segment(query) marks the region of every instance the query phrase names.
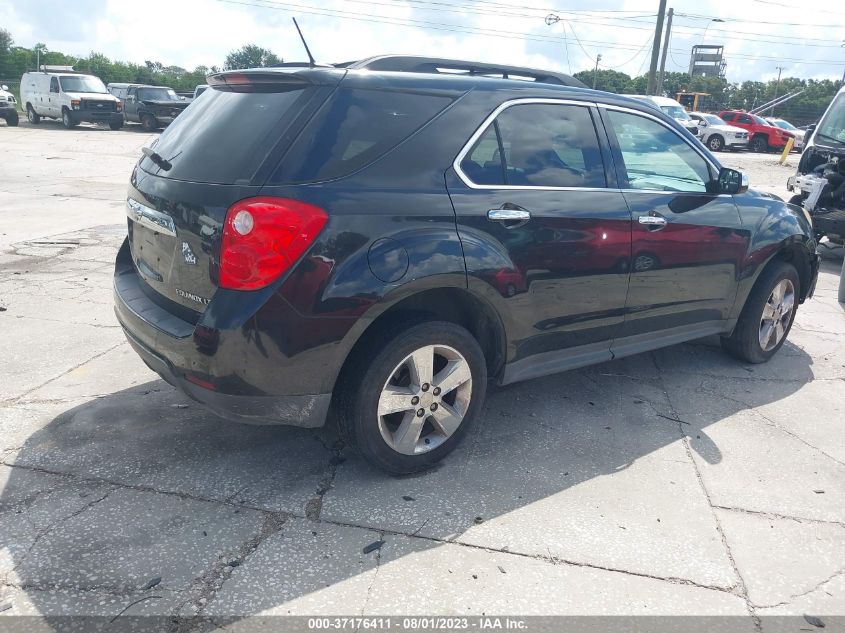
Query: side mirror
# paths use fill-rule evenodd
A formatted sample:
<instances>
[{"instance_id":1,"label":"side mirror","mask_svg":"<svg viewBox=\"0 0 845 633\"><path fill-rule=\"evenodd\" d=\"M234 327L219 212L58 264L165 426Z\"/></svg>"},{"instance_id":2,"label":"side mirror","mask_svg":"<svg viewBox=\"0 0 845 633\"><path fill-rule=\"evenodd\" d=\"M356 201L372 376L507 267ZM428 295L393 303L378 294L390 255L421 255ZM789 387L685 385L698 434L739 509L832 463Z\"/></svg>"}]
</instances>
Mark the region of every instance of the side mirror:
<instances>
[{"instance_id":1,"label":"side mirror","mask_svg":"<svg viewBox=\"0 0 845 633\"><path fill-rule=\"evenodd\" d=\"M0 86L0 90L1 89L5 91L9 90L8 89L8 86L4 84L5 85Z\"/></svg>"},{"instance_id":2,"label":"side mirror","mask_svg":"<svg viewBox=\"0 0 845 633\"><path fill-rule=\"evenodd\" d=\"M805 143L809 141L817 127L818 123L813 123L808 125L806 129L804 141Z\"/></svg>"},{"instance_id":3,"label":"side mirror","mask_svg":"<svg viewBox=\"0 0 845 633\"><path fill-rule=\"evenodd\" d=\"M708 122L705 120L702 119L698 121L698 125L701 127L706 127L708 126Z\"/></svg>"},{"instance_id":4,"label":"side mirror","mask_svg":"<svg viewBox=\"0 0 845 633\"><path fill-rule=\"evenodd\" d=\"M739 171L732 169L723 167L720 171L718 178L718 193L725 194L735 195L744 193L748 190L749 184L748 176Z\"/></svg>"}]
</instances>

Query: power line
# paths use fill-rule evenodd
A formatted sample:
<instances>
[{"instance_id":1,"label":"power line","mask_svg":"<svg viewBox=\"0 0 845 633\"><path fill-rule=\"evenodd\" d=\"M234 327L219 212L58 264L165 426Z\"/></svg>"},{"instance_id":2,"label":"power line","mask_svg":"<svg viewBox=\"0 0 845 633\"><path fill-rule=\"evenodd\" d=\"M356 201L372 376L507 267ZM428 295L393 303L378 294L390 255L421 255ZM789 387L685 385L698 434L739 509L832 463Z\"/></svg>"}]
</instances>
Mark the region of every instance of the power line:
<instances>
[{"instance_id":1,"label":"power line","mask_svg":"<svg viewBox=\"0 0 845 633\"><path fill-rule=\"evenodd\" d=\"M395 18L357 12L322 8L309 5L271 0L216 0L224 3L284 11L296 11L307 14L373 23L386 24L397 26L407 26L431 30L471 34L492 37L526 40L547 43L558 43L559 39L554 36L537 33L530 33L507 31L482 27L476 27L408 18ZM631 51L637 49L636 45L626 45L615 42L592 40L581 40L582 43L597 44L606 48ZM824 64L841 66L845 64L844 60L807 60L795 59L791 63L820 65ZM782 57L770 57L758 55L733 54L732 58L757 60L766 59L782 61ZM687 54L687 50L671 49L675 52Z\"/></svg>"}]
</instances>

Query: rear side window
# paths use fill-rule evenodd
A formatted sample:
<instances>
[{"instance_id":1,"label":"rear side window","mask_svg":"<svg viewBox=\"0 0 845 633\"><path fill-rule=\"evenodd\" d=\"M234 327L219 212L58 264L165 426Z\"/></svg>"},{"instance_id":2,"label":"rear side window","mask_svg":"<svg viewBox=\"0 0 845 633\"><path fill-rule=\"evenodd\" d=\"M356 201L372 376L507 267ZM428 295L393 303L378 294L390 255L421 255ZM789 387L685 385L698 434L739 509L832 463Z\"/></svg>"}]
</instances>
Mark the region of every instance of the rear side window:
<instances>
[{"instance_id":1,"label":"rear side window","mask_svg":"<svg viewBox=\"0 0 845 633\"><path fill-rule=\"evenodd\" d=\"M576 105L536 104L514 105L503 111L488 128L461 163L461 170L474 184L543 187L569 187L606 188L606 178L595 127L588 108Z\"/></svg>"},{"instance_id":2,"label":"rear side window","mask_svg":"<svg viewBox=\"0 0 845 633\"><path fill-rule=\"evenodd\" d=\"M148 158L142 158L141 169L164 177L188 181L221 184L248 184L278 141L313 89L299 84L279 87L272 92L234 92L211 89L202 98L191 103L161 135L154 148L157 153L172 164L171 170L163 171Z\"/></svg>"},{"instance_id":3,"label":"rear side window","mask_svg":"<svg viewBox=\"0 0 845 633\"><path fill-rule=\"evenodd\" d=\"M444 96L382 90L340 88L317 114L304 131L272 177L271 182L308 182L335 179L349 174L375 161L414 133L449 105L453 99Z\"/></svg>"}]
</instances>

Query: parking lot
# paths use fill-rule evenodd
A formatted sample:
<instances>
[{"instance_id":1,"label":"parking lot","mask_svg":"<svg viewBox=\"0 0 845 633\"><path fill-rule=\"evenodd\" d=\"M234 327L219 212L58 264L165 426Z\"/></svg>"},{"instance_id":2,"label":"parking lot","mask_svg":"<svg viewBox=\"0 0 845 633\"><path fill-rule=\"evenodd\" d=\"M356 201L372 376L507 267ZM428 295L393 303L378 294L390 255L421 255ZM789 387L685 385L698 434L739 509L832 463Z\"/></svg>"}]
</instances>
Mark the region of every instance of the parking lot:
<instances>
[{"instance_id":1,"label":"parking lot","mask_svg":"<svg viewBox=\"0 0 845 633\"><path fill-rule=\"evenodd\" d=\"M708 339L491 391L479 430L435 471L411 478L391 478L370 469L328 430L244 426L219 420L179 394L148 370L127 344L112 312L111 275L114 256L125 235L124 190L141 148L155 138L132 125L116 132L88 125L69 131L50 121L34 127L24 122L17 128L0 127L0 315L3 367L0 395L0 616L19 615L204 616L195 626L233 625L231 619L254 615L729 615L734 631L845 630L845 311L836 298L841 259L824 258L815 297L800 309L788 342L769 364L746 366L723 354L717 340ZM725 153L718 158L749 173L752 185L786 196L785 182L799 160L796 153L781 167L775 154Z\"/></svg>"}]
</instances>

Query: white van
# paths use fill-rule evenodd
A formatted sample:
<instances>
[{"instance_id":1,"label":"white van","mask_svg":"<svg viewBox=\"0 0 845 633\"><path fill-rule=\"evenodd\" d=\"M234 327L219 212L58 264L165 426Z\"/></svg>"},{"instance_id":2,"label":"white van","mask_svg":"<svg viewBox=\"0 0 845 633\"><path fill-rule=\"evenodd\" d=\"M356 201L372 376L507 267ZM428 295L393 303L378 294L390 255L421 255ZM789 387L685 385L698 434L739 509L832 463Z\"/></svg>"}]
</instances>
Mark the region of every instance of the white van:
<instances>
[{"instance_id":1,"label":"white van","mask_svg":"<svg viewBox=\"0 0 845 633\"><path fill-rule=\"evenodd\" d=\"M41 71L24 73L21 80L21 102L31 124L38 124L42 117L58 119L69 129L84 121L108 124L111 129L116 130L122 127L124 121L121 102L107 91L101 80L97 77L76 72L69 66L41 66Z\"/></svg>"},{"instance_id":2,"label":"white van","mask_svg":"<svg viewBox=\"0 0 845 633\"><path fill-rule=\"evenodd\" d=\"M629 94L625 96L649 103L658 108L689 130L693 135L697 137L701 135L701 131L697 122L693 120L682 105L676 100L666 97Z\"/></svg>"}]
</instances>

